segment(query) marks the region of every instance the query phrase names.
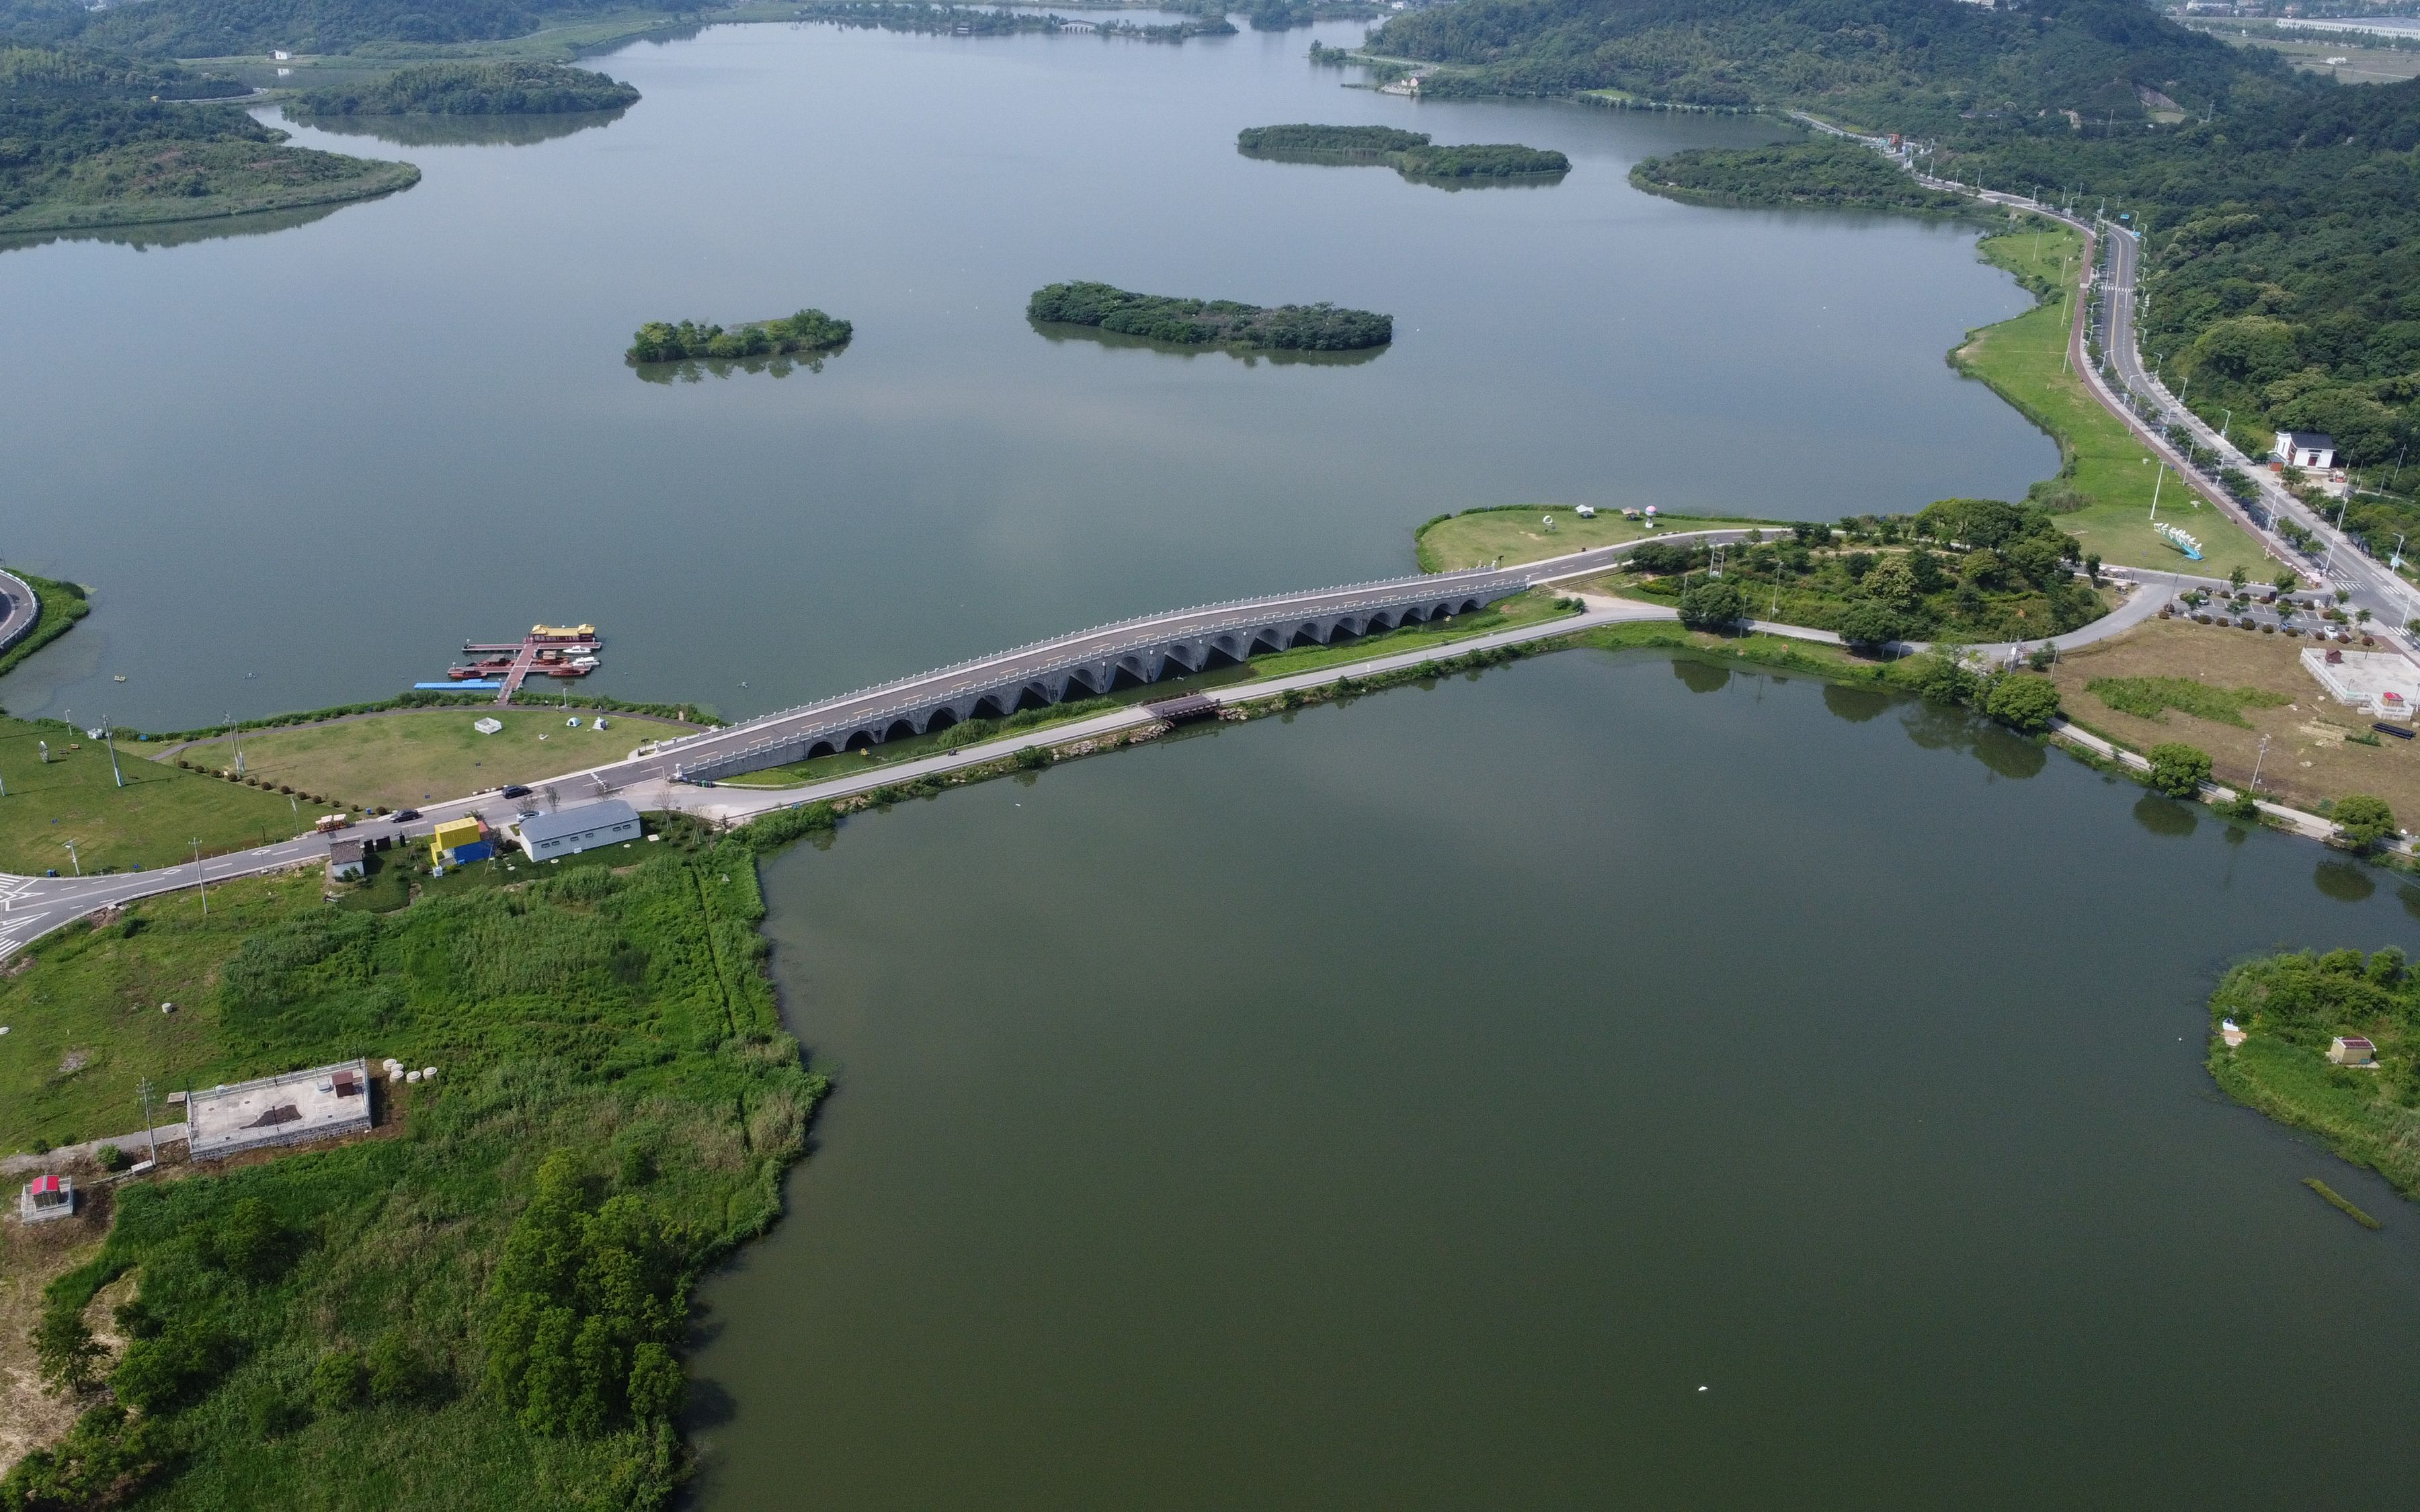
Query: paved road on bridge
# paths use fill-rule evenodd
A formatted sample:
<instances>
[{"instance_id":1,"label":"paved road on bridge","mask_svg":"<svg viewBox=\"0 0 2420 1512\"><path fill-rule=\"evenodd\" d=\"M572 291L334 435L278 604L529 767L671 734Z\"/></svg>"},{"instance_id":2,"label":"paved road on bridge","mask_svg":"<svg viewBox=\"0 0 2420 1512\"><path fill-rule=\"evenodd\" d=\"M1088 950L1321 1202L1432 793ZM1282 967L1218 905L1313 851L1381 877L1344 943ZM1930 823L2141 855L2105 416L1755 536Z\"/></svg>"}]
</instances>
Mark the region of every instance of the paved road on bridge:
<instances>
[{"instance_id":1,"label":"paved road on bridge","mask_svg":"<svg viewBox=\"0 0 2420 1512\"><path fill-rule=\"evenodd\" d=\"M14 574L0 568L0 594L6 595L7 603L0 606L0 652L6 652L32 630L39 618L39 599L31 586Z\"/></svg>"}]
</instances>

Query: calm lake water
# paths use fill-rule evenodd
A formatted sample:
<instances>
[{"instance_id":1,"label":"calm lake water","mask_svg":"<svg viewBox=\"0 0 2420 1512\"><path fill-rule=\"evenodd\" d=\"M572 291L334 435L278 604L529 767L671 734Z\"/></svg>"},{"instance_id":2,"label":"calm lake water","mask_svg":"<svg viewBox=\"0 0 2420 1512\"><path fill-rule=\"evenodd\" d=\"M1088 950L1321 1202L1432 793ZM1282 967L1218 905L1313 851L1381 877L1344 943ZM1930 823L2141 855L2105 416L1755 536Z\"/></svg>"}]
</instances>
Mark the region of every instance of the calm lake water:
<instances>
[{"instance_id":1,"label":"calm lake water","mask_svg":"<svg viewBox=\"0 0 2420 1512\"><path fill-rule=\"evenodd\" d=\"M21 359L0 369L9 469L0 555L96 587L101 612L0 688L9 709L165 727L385 695L442 671L464 637L504 637L537 620L597 622L612 641L596 690L756 712L1110 618L1184 603L1409 571L1413 526L1442 510L1539 499L1827 517L1966 494L2011 497L2057 465L2052 443L1941 358L1963 330L2022 310L2026 297L1971 255L1971 233L1900 220L1690 208L1633 192L1625 170L1651 152L1775 137L1772 122L1629 115L1557 103L1421 103L1352 88L1307 62L1304 30L1156 46L1076 37L973 39L746 25L626 50L600 64L645 94L622 119L546 141L455 146L299 131L305 144L419 162L418 188L276 231L147 247L70 240L0 254L0 316ZM1022 315L1035 286L1069 278L1265 302L1331 300L1394 315L1394 347L1354 364L1280 363L1047 339ZM1520 141L1567 151L1576 168L1558 186L1444 192L1379 169L1268 164L1233 151L1240 127L1295 120L1397 123L1451 141ZM644 382L620 357L642 319L767 317L805 304L854 320L859 338L820 371Z\"/></svg>"},{"instance_id":2,"label":"calm lake water","mask_svg":"<svg viewBox=\"0 0 2420 1512\"><path fill-rule=\"evenodd\" d=\"M1633 655L1579 654L1237 728L851 820L829 851L797 848L770 863L776 967L793 1026L839 1081L780 1228L708 1288L698 1396L705 1508L848 1507L2372 1507L2395 1501L2378 1455L2420 1408L2420 1217L2379 1182L2219 1097L2202 1068L2205 995L2227 960L2278 943L2415 944L2396 884L2297 841L2227 827L1953 716L1863 693ZM2362 1230L2296 1183L2316 1173L2385 1220Z\"/></svg>"}]
</instances>

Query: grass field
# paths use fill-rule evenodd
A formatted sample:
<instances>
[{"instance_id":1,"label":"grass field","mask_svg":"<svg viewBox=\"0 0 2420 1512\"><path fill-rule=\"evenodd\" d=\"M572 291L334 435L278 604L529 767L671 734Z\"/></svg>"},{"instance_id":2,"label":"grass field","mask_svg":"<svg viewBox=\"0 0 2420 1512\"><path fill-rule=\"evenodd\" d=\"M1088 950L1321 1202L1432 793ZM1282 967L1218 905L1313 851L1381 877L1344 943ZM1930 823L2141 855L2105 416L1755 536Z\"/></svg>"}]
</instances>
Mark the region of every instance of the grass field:
<instances>
[{"instance_id":1,"label":"grass field","mask_svg":"<svg viewBox=\"0 0 2420 1512\"><path fill-rule=\"evenodd\" d=\"M2404 821L2420 816L2420 752L2410 743L2389 739L2377 747L2347 742L2346 735L2367 732L2367 717L2330 700L2298 660L2310 640L2178 621L2150 621L2120 636L2071 652L2051 670L2068 714L2088 728L2140 750L2164 742L2186 742L2211 753L2215 779L2233 787L2248 781L2257 761L2262 791L2305 807L2358 792L2384 798ZM2156 720L2115 707L2089 689L2095 680L2187 678L2221 695L2213 709L2232 708L2237 718L2224 721L2168 706ZM2248 688L2268 699L2226 696ZM2259 753L2263 735L2272 741L2265 759Z\"/></svg>"},{"instance_id":2,"label":"grass field","mask_svg":"<svg viewBox=\"0 0 2420 1512\"><path fill-rule=\"evenodd\" d=\"M189 858L194 839L208 855L246 848L291 837L309 825L287 797L185 772L144 759L142 744L120 746L117 764L127 785L116 786L103 744L53 724L39 726L0 717L0 778L8 795L0 800L0 871L36 874L55 867L64 876L76 870L66 843L73 841L83 871L172 864ZM39 759L40 743L47 742L53 758L46 765Z\"/></svg>"},{"instance_id":3,"label":"grass field","mask_svg":"<svg viewBox=\"0 0 2420 1512\"><path fill-rule=\"evenodd\" d=\"M2083 509L2058 517L2059 526L2109 563L2161 569L2184 569L2187 559L2152 530L2149 517L2158 469L2141 441L2093 399L2084 379L2068 367L2066 353L2080 236L2062 227L2041 232L2011 232L1988 238L1979 245L1983 257L2035 286L2056 286L2062 294L2019 316L1972 332L1952 358L1961 371L1980 378L2060 441L2065 459L2064 482L2095 501ZM2205 561L2191 570L2222 579L2236 565L2264 581L2277 568L2257 542L2170 474L2159 490L2161 520L2177 525L2202 542Z\"/></svg>"},{"instance_id":4,"label":"grass field","mask_svg":"<svg viewBox=\"0 0 2420 1512\"><path fill-rule=\"evenodd\" d=\"M1580 519L1568 505L1526 504L1468 511L1423 526L1415 533L1419 563L1423 572L1442 572L1481 565L1497 560L1513 564L1678 531L1761 525L1776 529L1776 521L1659 516L1655 525L1626 518L1618 509L1602 509L1594 519ZM1544 528L1544 518L1551 514L1557 523L1551 533Z\"/></svg>"},{"instance_id":5,"label":"grass field","mask_svg":"<svg viewBox=\"0 0 2420 1512\"><path fill-rule=\"evenodd\" d=\"M292 785L359 806L411 807L519 782L531 782L620 758L643 742L665 735L676 727L628 716L606 716L608 730L594 730L595 714L579 712L579 729L566 723L573 716L556 710L476 708L380 713L308 727L256 731L240 736L246 771L272 784ZM225 738L193 744L177 752L181 758L214 770L234 764L234 742ZM477 733L473 724L491 716L504 727L492 736Z\"/></svg>"}]
</instances>

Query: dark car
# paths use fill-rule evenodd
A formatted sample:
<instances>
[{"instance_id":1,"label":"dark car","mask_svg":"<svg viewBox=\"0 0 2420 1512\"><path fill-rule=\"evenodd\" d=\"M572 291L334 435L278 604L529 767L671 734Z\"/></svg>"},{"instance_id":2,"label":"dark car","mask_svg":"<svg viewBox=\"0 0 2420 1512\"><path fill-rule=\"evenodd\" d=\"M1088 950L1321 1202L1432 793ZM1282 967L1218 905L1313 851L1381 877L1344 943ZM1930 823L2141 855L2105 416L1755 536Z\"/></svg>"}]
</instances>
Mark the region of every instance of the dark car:
<instances>
[{"instance_id":1,"label":"dark car","mask_svg":"<svg viewBox=\"0 0 2420 1512\"><path fill-rule=\"evenodd\" d=\"M413 809L406 809L390 815L390 823L402 824L417 820L422 817L420 810Z\"/></svg>"},{"instance_id":2,"label":"dark car","mask_svg":"<svg viewBox=\"0 0 2420 1512\"><path fill-rule=\"evenodd\" d=\"M525 785L516 784L506 786L501 790L501 796L507 799L514 799L529 795L533 789Z\"/></svg>"}]
</instances>

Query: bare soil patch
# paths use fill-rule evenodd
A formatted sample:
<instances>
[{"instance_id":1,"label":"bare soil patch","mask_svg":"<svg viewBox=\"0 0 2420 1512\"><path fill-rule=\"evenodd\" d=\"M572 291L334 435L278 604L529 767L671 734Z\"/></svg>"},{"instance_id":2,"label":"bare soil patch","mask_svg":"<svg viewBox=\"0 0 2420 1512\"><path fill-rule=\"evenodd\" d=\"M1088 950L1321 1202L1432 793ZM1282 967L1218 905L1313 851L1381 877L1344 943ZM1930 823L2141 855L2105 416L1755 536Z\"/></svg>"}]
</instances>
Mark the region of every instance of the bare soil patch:
<instances>
[{"instance_id":1,"label":"bare soil patch","mask_svg":"<svg viewBox=\"0 0 2420 1512\"><path fill-rule=\"evenodd\" d=\"M2312 640L2180 621L2151 621L2123 635L2071 652L2052 671L2070 717L2139 750L2171 740L2196 746L2211 754L2215 780L2236 787L2249 780L2258 761L2260 787L2290 802L2306 806L2357 793L2383 797L2403 824L2420 817L2420 743L2385 738L2375 748L2346 737L2370 733L2370 717L2328 697L2298 660ZM2218 688L2254 687L2288 697L2286 705L2242 710L2250 729L2214 722L2171 708L2155 721L2113 709L2086 689L2093 678L2186 677ZM2263 734L2272 741L2265 761L2258 751Z\"/></svg>"},{"instance_id":2,"label":"bare soil patch","mask_svg":"<svg viewBox=\"0 0 2420 1512\"><path fill-rule=\"evenodd\" d=\"M0 1473L33 1449L57 1441L96 1398L80 1399L54 1394L41 1382L32 1337L41 1311L43 1288L54 1278L94 1256L106 1234L114 1207L111 1192L89 1165L61 1167L75 1178L79 1209L72 1218L29 1226L17 1222L13 1210L21 1179L11 1178L4 1186L11 1211L0 1223ZM105 1348L120 1349L106 1307L89 1320Z\"/></svg>"}]
</instances>

